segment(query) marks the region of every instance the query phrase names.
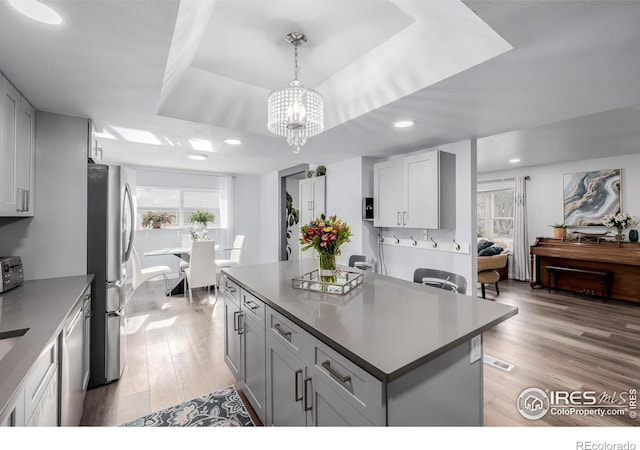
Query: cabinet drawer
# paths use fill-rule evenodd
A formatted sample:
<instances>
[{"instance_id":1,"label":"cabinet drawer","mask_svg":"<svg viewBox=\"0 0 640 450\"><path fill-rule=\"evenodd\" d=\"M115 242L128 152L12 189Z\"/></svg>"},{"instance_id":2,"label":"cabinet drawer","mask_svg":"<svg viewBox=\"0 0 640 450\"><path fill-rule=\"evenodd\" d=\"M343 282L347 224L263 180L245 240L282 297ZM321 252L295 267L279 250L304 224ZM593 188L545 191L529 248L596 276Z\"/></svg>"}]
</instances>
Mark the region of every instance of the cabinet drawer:
<instances>
[{"instance_id":1,"label":"cabinet drawer","mask_svg":"<svg viewBox=\"0 0 640 450\"><path fill-rule=\"evenodd\" d=\"M24 387L25 403L25 416L28 420L32 415L47 387L50 380L56 372L58 356L57 353L57 342L53 342L43 351L34 364L27 376Z\"/></svg>"},{"instance_id":2,"label":"cabinet drawer","mask_svg":"<svg viewBox=\"0 0 640 450\"><path fill-rule=\"evenodd\" d=\"M269 307L267 313L267 332L271 335L286 348L300 359L309 359L304 357L304 349L306 345L308 333L288 319L276 311Z\"/></svg>"},{"instance_id":3,"label":"cabinet drawer","mask_svg":"<svg viewBox=\"0 0 640 450\"><path fill-rule=\"evenodd\" d=\"M263 322L264 322L266 305L262 301L258 299L253 295L243 289L241 292L241 310L246 313Z\"/></svg>"},{"instance_id":4,"label":"cabinet drawer","mask_svg":"<svg viewBox=\"0 0 640 450\"><path fill-rule=\"evenodd\" d=\"M383 386L382 382L330 348L316 339L313 339L313 370L316 376L336 392L357 410L375 425L385 425L384 417Z\"/></svg>"},{"instance_id":5,"label":"cabinet drawer","mask_svg":"<svg viewBox=\"0 0 640 450\"><path fill-rule=\"evenodd\" d=\"M226 276L224 276L223 284L224 294L229 298L235 300L235 303L239 305L241 290L238 284L237 284L231 280Z\"/></svg>"}]
</instances>

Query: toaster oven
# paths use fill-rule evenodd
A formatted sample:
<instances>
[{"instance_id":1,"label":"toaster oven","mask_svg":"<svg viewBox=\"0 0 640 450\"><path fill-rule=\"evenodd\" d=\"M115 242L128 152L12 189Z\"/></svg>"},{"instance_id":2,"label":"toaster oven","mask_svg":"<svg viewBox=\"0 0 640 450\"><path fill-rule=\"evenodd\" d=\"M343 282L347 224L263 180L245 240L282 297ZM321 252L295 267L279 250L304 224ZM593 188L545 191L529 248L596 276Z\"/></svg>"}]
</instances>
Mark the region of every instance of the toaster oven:
<instances>
[{"instance_id":1,"label":"toaster oven","mask_svg":"<svg viewBox=\"0 0 640 450\"><path fill-rule=\"evenodd\" d=\"M0 259L0 268L2 279L0 285L0 293L5 292L22 284L24 277L21 258L17 256L2 256Z\"/></svg>"}]
</instances>

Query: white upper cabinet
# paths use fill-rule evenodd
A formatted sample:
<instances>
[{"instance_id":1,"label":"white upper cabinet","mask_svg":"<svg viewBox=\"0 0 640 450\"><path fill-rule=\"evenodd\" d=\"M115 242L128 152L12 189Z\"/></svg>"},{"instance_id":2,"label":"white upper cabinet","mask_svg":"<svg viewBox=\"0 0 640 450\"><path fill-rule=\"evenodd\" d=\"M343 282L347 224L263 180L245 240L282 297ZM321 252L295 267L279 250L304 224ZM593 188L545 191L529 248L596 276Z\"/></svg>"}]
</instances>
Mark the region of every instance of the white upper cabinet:
<instances>
[{"instance_id":1,"label":"white upper cabinet","mask_svg":"<svg viewBox=\"0 0 640 450\"><path fill-rule=\"evenodd\" d=\"M423 152L380 163L374 165L374 226L378 227L432 229L455 227L455 155L439 151Z\"/></svg>"},{"instance_id":2,"label":"white upper cabinet","mask_svg":"<svg viewBox=\"0 0 640 450\"><path fill-rule=\"evenodd\" d=\"M16 176L17 128L20 106L20 94L8 81L4 76L1 76L0 87L0 198L0 215L5 216L14 216L17 210L16 197Z\"/></svg>"},{"instance_id":3,"label":"white upper cabinet","mask_svg":"<svg viewBox=\"0 0 640 450\"><path fill-rule=\"evenodd\" d=\"M33 205L35 149L35 110L28 102L11 84L5 77L1 75L0 89L0 216L10 217L27 216L33 216Z\"/></svg>"},{"instance_id":4,"label":"white upper cabinet","mask_svg":"<svg viewBox=\"0 0 640 450\"><path fill-rule=\"evenodd\" d=\"M402 198L402 164L400 159L391 161L379 163L374 165L374 226L379 227L397 227L401 226Z\"/></svg>"}]
</instances>

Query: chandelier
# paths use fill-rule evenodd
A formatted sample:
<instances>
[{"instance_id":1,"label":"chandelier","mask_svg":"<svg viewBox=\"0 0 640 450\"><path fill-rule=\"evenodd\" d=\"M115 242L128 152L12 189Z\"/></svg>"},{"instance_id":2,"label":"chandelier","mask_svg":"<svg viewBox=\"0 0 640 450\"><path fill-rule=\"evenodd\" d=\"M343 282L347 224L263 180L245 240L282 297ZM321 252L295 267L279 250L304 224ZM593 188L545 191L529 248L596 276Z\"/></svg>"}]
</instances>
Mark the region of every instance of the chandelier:
<instances>
[{"instance_id":1,"label":"chandelier","mask_svg":"<svg viewBox=\"0 0 640 450\"><path fill-rule=\"evenodd\" d=\"M309 137L317 135L324 130L323 117L323 98L314 90L306 88L298 78L298 47L301 43L306 42L306 37L303 33L293 32L286 35L286 40L294 46L294 78L286 88L272 91L268 98L268 130L277 135L285 137L289 146L291 146L294 153L298 153Z\"/></svg>"}]
</instances>

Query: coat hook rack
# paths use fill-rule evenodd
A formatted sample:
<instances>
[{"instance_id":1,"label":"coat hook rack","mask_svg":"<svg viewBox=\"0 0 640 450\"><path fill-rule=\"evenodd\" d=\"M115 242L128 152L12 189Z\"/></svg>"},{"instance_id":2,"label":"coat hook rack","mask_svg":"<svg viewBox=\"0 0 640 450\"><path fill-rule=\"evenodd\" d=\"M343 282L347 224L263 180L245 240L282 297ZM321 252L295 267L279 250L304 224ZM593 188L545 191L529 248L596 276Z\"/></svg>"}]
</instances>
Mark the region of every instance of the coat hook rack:
<instances>
[{"instance_id":1,"label":"coat hook rack","mask_svg":"<svg viewBox=\"0 0 640 450\"><path fill-rule=\"evenodd\" d=\"M400 241L399 240L395 234L393 236L396 242L394 243L399 244Z\"/></svg>"},{"instance_id":2,"label":"coat hook rack","mask_svg":"<svg viewBox=\"0 0 640 450\"><path fill-rule=\"evenodd\" d=\"M417 245L417 241L411 236L410 238L413 243L413 246L416 246Z\"/></svg>"},{"instance_id":3,"label":"coat hook rack","mask_svg":"<svg viewBox=\"0 0 640 450\"><path fill-rule=\"evenodd\" d=\"M430 239L433 243L433 248L437 248L438 245L436 241L434 241L433 237L430 237Z\"/></svg>"},{"instance_id":4,"label":"coat hook rack","mask_svg":"<svg viewBox=\"0 0 640 450\"><path fill-rule=\"evenodd\" d=\"M455 248L456 251L459 251L461 247L460 248L460 244L458 244L455 240L454 238L453 241Z\"/></svg>"}]
</instances>

